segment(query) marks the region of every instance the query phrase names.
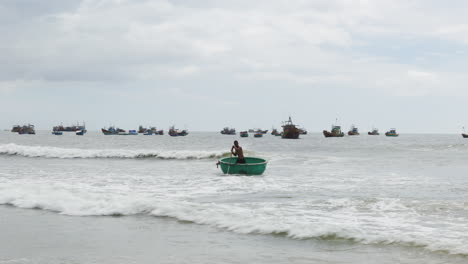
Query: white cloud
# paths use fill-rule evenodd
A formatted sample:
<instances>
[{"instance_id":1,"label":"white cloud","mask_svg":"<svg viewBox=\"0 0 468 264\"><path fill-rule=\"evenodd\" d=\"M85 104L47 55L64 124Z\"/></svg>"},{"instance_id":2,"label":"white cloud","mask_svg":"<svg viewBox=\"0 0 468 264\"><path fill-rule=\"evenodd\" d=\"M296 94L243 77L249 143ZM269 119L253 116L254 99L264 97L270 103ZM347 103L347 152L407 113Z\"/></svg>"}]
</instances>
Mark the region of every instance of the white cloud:
<instances>
[{"instance_id":1,"label":"white cloud","mask_svg":"<svg viewBox=\"0 0 468 264\"><path fill-rule=\"evenodd\" d=\"M404 71L414 66L384 62L389 56L376 57L365 53L365 44L361 38L395 37L400 34L414 38L433 35L446 36L449 41L460 35L458 39L463 40L468 33L464 24L453 24L457 17L430 7L426 1L349 1L345 0L327 1L230 1L223 3L204 1L194 4L190 2L161 0L155 1L107 1L86 0L76 7L66 11L45 13L33 18L27 25L17 21L2 47L8 51L0 56L5 61L10 61L13 65L12 69L5 68L1 79L12 81L16 79L41 79L52 81L116 82L142 80L149 80L151 76L167 75L181 77L209 72L226 72L238 76L271 80L281 79L295 83L329 81L334 85L340 85L339 80L354 81L356 75L364 75L371 84L374 74L368 75L368 71L400 67L397 71ZM416 72L408 72L410 78L418 78ZM364 47L364 51L356 52L353 47ZM432 17L428 22L424 17Z\"/></svg>"}]
</instances>

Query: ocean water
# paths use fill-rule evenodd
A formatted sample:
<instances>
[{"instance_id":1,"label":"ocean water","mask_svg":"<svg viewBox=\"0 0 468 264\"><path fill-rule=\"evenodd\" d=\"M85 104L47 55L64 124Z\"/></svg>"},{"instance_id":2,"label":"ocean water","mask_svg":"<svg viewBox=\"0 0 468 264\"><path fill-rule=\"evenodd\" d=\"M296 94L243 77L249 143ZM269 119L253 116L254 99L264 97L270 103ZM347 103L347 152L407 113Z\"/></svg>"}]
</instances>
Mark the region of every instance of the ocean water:
<instances>
[{"instance_id":1,"label":"ocean water","mask_svg":"<svg viewBox=\"0 0 468 264\"><path fill-rule=\"evenodd\" d=\"M397 138L365 135L341 138L325 138L320 134L303 135L300 140L288 140L268 135L261 138L241 138L213 133L192 133L186 137L152 136L105 136L97 132L90 132L82 137L69 134L54 136L44 130L35 135L19 135L3 131L0 135L0 226L0 232L9 236L0 236L0 263L286 263L468 263L468 141L459 135L402 135ZM228 155L234 139L239 140L247 155L265 158L269 163L263 176L226 176L215 165L217 160ZM57 231L57 226L66 226L67 233ZM131 246L125 244L129 236L135 239ZM141 249L137 255L130 248ZM72 248L82 248L81 254Z\"/></svg>"}]
</instances>

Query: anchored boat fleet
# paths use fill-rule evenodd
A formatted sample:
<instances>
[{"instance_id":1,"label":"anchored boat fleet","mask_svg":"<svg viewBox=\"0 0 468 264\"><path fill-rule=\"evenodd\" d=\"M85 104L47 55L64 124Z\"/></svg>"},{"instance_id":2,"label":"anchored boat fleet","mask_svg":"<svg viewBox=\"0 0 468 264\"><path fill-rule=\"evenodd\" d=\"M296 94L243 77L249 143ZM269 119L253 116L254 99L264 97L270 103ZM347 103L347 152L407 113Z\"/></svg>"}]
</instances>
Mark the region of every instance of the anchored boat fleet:
<instances>
[{"instance_id":1,"label":"anchored boat fleet","mask_svg":"<svg viewBox=\"0 0 468 264\"><path fill-rule=\"evenodd\" d=\"M147 128L140 125L138 130L125 130L115 126L106 127L101 129L101 132L105 135L136 135L140 134L147 135L164 135L164 131L153 126ZM274 128L271 131L271 135L276 136L286 139L298 139L300 135L305 135L308 133L306 129L299 127L293 123L290 116L289 119L283 123L281 132ZM65 126L61 124L53 127L52 132L53 135L63 135L63 133L71 132L81 136L87 132L84 121L82 124L77 123L70 126ZM13 126L11 131L20 134L35 134L35 129L34 125L28 124L23 126L17 125ZM345 133L341 131L341 126L333 124L330 131L323 130L323 135L326 137L344 137ZM240 137L248 137L252 133L254 138L259 138L268 133L268 130L263 130L258 128L240 132ZM187 129L180 130L171 125L167 134L173 137L184 136L189 134ZM236 135L236 128L225 127L220 133L224 135ZM355 136L360 135L358 128L353 124L347 134L350 136ZM394 127L385 133L386 136L391 137L398 137L399 135ZM380 135L377 128L373 128L372 131L368 132L368 135ZM462 136L468 138L467 134L463 133Z\"/></svg>"},{"instance_id":2,"label":"anchored boat fleet","mask_svg":"<svg viewBox=\"0 0 468 264\"><path fill-rule=\"evenodd\" d=\"M265 171L267 163L265 159L250 157L244 157L243 154L239 157L230 157L221 159L217 164L221 166L222 173L229 174L260 175ZM110 126L106 128L102 128L101 131L104 135L164 135L164 131L154 126L147 128L140 125L138 130L125 130L115 126ZM293 122L290 116L288 120L283 122L281 132L274 128L271 131L271 135L287 139L297 139L302 135L307 134L307 130L299 127ZM72 133L83 136L87 131L84 121L81 125L79 123L69 126L65 126L62 124L53 127L52 132L53 135L63 135L63 133ZM330 131L323 129L323 134L325 138L334 137L344 137L345 133L341 130L341 126L336 123L331 126ZM26 134L35 135L35 127L31 124L26 125L14 125L11 131L22 135ZM269 130L263 130L258 128L240 132L240 137L249 137L249 134L253 134L253 137L260 138L267 134ZM188 129L180 130L171 125L168 131L168 135L175 137L188 135ZM360 136L359 128L353 124L347 133L348 136ZM236 135L236 128L225 127L220 133L224 135ZM386 137L398 137L399 135L394 127L385 133ZM370 136L376 136L380 135L378 128L374 128L366 134ZM462 133L463 138L468 138L468 134ZM242 154L242 147L238 146ZM236 140L235 144L238 144Z\"/></svg>"}]
</instances>

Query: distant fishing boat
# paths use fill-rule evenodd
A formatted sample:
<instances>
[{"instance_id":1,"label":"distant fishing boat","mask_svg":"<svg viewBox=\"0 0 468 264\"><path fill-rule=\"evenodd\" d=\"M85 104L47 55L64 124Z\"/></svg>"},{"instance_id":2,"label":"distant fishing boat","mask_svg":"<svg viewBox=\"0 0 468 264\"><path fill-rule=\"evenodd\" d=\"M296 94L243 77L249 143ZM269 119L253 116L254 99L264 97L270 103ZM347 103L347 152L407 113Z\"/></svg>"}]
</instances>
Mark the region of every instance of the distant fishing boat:
<instances>
[{"instance_id":1,"label":"distant fishing boat","mask_svg":"<svg viewBox=\"0 0 468 264\"><path fill-rule=\"evenodd\" d=\"M63 126L63 124L58 125L53 127L53 131L68 132L86 131L86 127L84 121L82 125L81 126L78 122L76 125L67 126Z\"/></svg>"},{"instance_id":2,"label":"distant fishing boat","mask_svg":"<svg viewBox=\"0 0 468 264\"><path fill-rule=\"evenodd\" d=\"M164 135L163 130L157 130L157 128L153 126L153 127L146 128L141 125L140 124L138 131L139 134L150 135Z\"/></svg>"},{"instance_id":3,"label":"distant fishing boat","mask_svg":"<svg viewBox=\"0 0 468 264\"><path fill-rule=\"evenodd\" d=\"M368 132L368 135L380 135L378 129L377 128L373 128L371 132Z\"/></svg>"},{"instance_id":4,"label":"distant fishing boat","mask_svg":"<svg viewBox=\"0 0 468 264\"><path fill-rule=\"evenodd\" d=\"M233 128L225 127L220 133L224 135L234 135L236 134L236 130Z\"/></svg>"},{"instance_id":5,"label":"distant fishing boat","mask_svg":"<svg viewBox=\"0 0 468 264\"><path fill-rule=\"evenodd\" d=\"M11 131L22 135L23 134L29 134L34 135L35 133L35 129L34 125L33 125L30 124L21 126L17 125L13 126L12 130Z\"/></svg>"},{"instance_id":6,"label":"distant fishing boat","mask_svg":"<svg viewBox=\"0 0 468 264\"><path fill-rule=\"evenodd\" d=\"M281 137L285 139L298 139L300 134L300 131L292 121L290 115L288 121L285 121L282 126L283 130L282 134L281 132Z\"/></svg>"},{"instance_id":7,"label":"distant fishing boat","mask_svg":"<svg viewBox=\"0 0 468 264\"><path fill-rule=\"evenodd\" d=\"M147 132L145 133L150 133L152 135L164 135L164 131L162 130L163 129L159 130L155 127L151 127L145 131Z\"/></svg>"},{"instance_id":8,"label":"distant fishing boat","mask_svg":"<svg viewBox=\"0 0 468 264\"><path fill-rule=\"evenodd\" d=\"M391 129L384 134L388 137L397 137L400 135L395 131L397 130L393 128Z\"/></svg>"},{"instance_id":9,"label":"distant fishing boat","mask_svg":"<svg viewBox=\"0 0 468 264\"><path fill-rule=\"evenodd\" d=\"M336 125L332 125L331 130L332 131L323 130L323 133L326 138L331 137L344 137L344 133L341 130L341 126Z\"/></svg>"},{"instance_id":10,"label":"distant fishing boat","mask_svg":"<svg viewBox=\"0 0 468 264\"><path fill-rule=\"evenodd\" d=\"M179 134L178 130L173 127L172 126L169 130L168 134L173 137L179 136Z\"/></svg>"},{"instance_id":11,"label":"distant fishing boat","mask_svg":"<svg viewBox=\"0 0 468 264\"><path fill-rule=\"evenodd\" d=\"M267 134L268 132L268 130L257 129L254 133L256 133Z\"/></svg>"},{"instance_id":12,"label":"distant fishing boat","mask_svg":"<svg viewBox=\"0 0 468 264\"><path fill-rule=\"evenodd\" d=\"M147 130L146 129L144 133L143 131L143 135L154 135L155 134L152 130L148 129Z\"/></svg>"},{"instance_id":13,"label":"distant fishing boat","mask_svg":"<svg viewBox=\"0 0 468 264\"><path fill-rule=\"evenodd\" d=\"M352 125L349 131L348 130L348 134L349 136L360 135L359 130L358 132L358 128L353 125Z\"/></svg>"},{"instance_id":14,"label":"distant fishing boat","mask_svg":"<svg viewBox=\"0 0 468 264\"><path fill-rule=\"evenodd\" d=\"M145 131L147 132L145 133L151 133L151 135L159 135L158 131L156 127L151 127Z\"/></svg>"},{"instance_id":15,"label":"distant fishing boat","mask_svg":"<svg viewBox=\"0 0 468 264\"><path fill-rule=\"evenodd\" d=\"M255 138L258 138L263 137L263 133L256 132L254 135Z\"/></svg>"},{"instance_id":16,"label":"distant fishing boat","mask_svg":"<svg viewBox=\"0 0 468 264\"><path fill-rule=\"evenodd\" d=\"M80 130L82 131L78 131L77 130L76 135L82 136L88 131L86 130Z\"/></svg>"},{"instance_id":17,"label":"distant fishing boat","mask_svg":"<svg viewBox=\"0 0 468 264\"><path fill-rule=\"evenodd\" d=\"M249 135L248 136L248 131L243 131L241 132L240 133L240 137L248 137Z\"/></svg>"},{"instance_id":18,"label":"distant fishing boat","mask_svg":"<svg viewBox=\"0 0 468 264\"><path fill-rule=\"evenodd\" d=\"M101 130L104 135L114 135L118 134L118 133L114 127L109 127L106 129L107 128L102 128Z\"/></svg>"},{"instance_id":19,"label":"distant fishing boat","mask_svg":"<svg viewBox=\"0 0 468 264\"><path fill-rule=\"evenodd\" d=\"M188 134L187 130L185 130L179 131L179 130L174 128L174 126L172 126L171 128L170 126L169 132L168 132L170 136L174 137L179 136L184 136L188 135Z\"/></svg>"},{"instance_id":20,"label":"distant fishing boat","mask_svg":"<svg viewBox=\"0 0 468 264\"><path fill-rule=\"evenodd\" d=\"M125 135L129 134L124 130L119 128L113 127L115 126L111 126L106 129L107 128L102 128L101 130L104 135Z\"/></svg>"},{"instance_id":21,"label":"distant fishing boat","mask_svg":"<svg viewBox=\"0 0 468 264\"><path fill-rule=\"evenodd\" d=\"M61 131L52 131L52 134L55 135L63 135L63 132Z\"/></svg>"},{"instance_id":22,"label":"distant fishing boat","mask_svg":"<svg viewBox=\"0 0 468 264\"><path fill-rule=\"evenodd\" d=\"M278 130L274 128L272 128L271 136L272 135L276 136L280 135L280 131L279 133Z\"/></svg>"},{"instance_id":23,"label":"distant fishing boat","mask_svg":"<svg viewBox=\"0 0 468 264\"><path fill-rule=\"evenodd\" d=\"M128 135L138 135L138 134L137 130L129 130Z\"/></svg>"},{"instance_id":24,"label":"distant fishing boat","mask_svg":"<svg viewBox=\"0 0 468 264\"><path fill-rule=\"evenodd\" d=\"M307 135L308 134L307 130L303 128L299 128L299 134L302 135Z\"/></svg>"},{"instance_id":25,"label":"distant fishing boat","mask_svg":"<svg viewBox=\"0 0 468 264\"><path fill-rule=\"evenodd\" d=\"M145 128L141 125L139 125L138 132L139 133L145 133L149 130L146 128Z\"/></svg>"},{"instance_id":26,"label":"distant fishing boat","mask_svg":"<svg viewBox=\"0 0 468 264\"><path fill-rule=\"evenodd\" d=\"M12 129L11 128L11 132L15 133L19 133L22 127L23 126L18 125L14 125Z\"/></svg>"}]
</instances>

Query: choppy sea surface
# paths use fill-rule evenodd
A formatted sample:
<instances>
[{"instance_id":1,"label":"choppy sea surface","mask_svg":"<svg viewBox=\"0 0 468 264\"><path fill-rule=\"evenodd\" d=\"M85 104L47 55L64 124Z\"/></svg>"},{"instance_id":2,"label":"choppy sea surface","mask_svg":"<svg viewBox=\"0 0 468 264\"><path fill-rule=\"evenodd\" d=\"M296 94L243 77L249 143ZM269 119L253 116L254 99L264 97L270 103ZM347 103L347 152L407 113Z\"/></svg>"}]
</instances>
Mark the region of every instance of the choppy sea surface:
<instances>
[{"instance_id":1,"label":"choppy sea surface","mask_svg":"<svg viewBox=\"0 0 468 264\"><path fill-rule=\"evenodd\" d=\"M0 207L3 215L11 213L23 221L34 221L35 213L17 213L23 210L46 212L49 218L86 219L88 226L103 219L123 219L137 223L143 217L147 225L161 225L161 219L170 222L180 235L200 234L208 229L217 232L211 239L225 242L227 236L234 236L253 248L262 246L258 238L279 241L286 247L315 250L321 256L331 255L327 263L376 263L363 261L356 254L378 255L383 251L392 251L401 256L411 252L411 257L400 259L401 263L468 263L468 140L458 135L402 135L397 138L364 135L340 138L325 138L319 134L304 135L298 140L289 140L267 135L262 138L241 138L206 132L192 133L185 137L153 136L105 136L97 132L90 132L84 136L69 134L54 136L44 130L35 135L20 135L2 131L0 135ZM226 176L215 165L217 160L228 155L233 139L238 139L247 156L263 157L269 161L267 169L263 176ZM0 263L53 263L53 256L44 259L22 258L19 252L16 256L0 257ZM291 254L287 261L291 263L324 263L324 258L301 260L301 250L285 250L281 254ZM275 263L276 248L261 249L264 255L274 257L256 258L255 263ZM208 252L204 252L202 256L192 256L190 263L215 263ZM365 253L354 252L353 257L333 250L346 246L353 252L353 247L366 248ZM0 221L0 230L15 229L14 222ZM223 263L236 263L237 257L221 259ZM115 259L109 254L107 263L115 263ZM67 256L63 257L56 263L67 263ZM7 240L23 239L12 234ZM184 231L188 223L191 227L189 231ZM254 262L244 258L242 262ZM73 262L83 263L79 258Z\"/></svg>"}]
</instances>

